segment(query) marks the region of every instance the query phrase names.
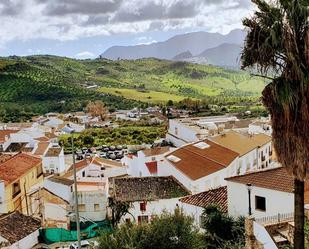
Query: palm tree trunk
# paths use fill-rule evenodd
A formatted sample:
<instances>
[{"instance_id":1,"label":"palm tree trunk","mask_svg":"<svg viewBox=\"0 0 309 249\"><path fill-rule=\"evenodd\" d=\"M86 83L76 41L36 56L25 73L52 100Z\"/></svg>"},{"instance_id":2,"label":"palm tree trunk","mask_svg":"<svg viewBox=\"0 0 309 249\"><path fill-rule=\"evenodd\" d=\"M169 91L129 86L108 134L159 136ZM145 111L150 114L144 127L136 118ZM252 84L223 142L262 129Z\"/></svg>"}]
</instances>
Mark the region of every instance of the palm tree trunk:
<instances>
[{"instance_id":1,"label":"palm tree trunk","mask_svg":"<svg viewBox=\"0 0 309 249\"><path fill-rule=\"evenodd\" d=\"M304 249L304 198L304 181L302 181L295 179L294 182L294 249Z\"/></svg>"}]
</instances>

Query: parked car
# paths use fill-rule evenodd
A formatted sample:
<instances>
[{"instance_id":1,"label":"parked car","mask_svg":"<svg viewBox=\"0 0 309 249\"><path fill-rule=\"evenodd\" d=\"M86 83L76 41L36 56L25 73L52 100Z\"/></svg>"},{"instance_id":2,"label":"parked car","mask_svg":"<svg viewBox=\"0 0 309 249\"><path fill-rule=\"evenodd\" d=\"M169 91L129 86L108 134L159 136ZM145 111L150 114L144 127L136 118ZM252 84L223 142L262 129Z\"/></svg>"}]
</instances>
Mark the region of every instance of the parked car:
<instances>
[{"instance_id":1,"label":"parked car","mask_svg":"<svg viewBox=\"0 0 309 249\"><path fill-rule=\"evenodd\" d=\"M90 243L86 240L82 240L81 243L81 248L90 248ZM71 244L69 248L70 249L78 249L78 244L79 243L75 242Z\"/></svg>"},{"instance_id":2,"label":"parked car","mask_svg":"<svg viewBox=\"0 0 309 249\"><path fill-rule=\"evenodd\" d=\"M91 154L89 153L85 153L85 158L91 158Z\"/></svg>"},{"instance_id":3,"label":"parked car","mask_svg":"<svg viewBox=\"0 0 309 249\"><path fill-rule=\"evenodd\" d=\"M116 149L116 147L114 146L110 146L109 149L111 151L115 151Z\"/></svg>"}]
</instances>

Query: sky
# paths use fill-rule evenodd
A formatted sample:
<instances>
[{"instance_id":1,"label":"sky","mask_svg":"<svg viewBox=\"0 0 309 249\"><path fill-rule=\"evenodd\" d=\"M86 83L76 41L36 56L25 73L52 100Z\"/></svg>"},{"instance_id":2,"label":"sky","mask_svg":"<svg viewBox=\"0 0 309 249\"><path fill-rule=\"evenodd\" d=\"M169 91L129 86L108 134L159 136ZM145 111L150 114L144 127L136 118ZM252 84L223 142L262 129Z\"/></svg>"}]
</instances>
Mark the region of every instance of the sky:
<instances>
[{"instance_id":1,"label":"sky","mask_svg":"<svg viewBox=\"0 0 309 249\"><path fill-rule=\"evenodd\" d=\"M128 45L146 44L166 40L174 35L198 31L217 32L225 34L236 28L242 28L241 20L253 12L254 7L250 0L0 0L0 56L18 55L49 54L83 59L96 57L110 47L116 45Z\"/></svg>"}]
</instances>

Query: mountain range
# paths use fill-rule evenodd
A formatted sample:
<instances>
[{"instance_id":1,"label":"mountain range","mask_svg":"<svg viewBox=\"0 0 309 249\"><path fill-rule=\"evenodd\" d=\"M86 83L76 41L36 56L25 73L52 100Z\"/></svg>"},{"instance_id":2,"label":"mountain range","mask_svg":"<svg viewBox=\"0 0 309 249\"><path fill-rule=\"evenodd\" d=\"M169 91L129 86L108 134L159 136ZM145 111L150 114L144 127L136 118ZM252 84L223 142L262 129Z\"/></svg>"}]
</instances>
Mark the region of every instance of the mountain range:
<instances>
[{"instance_id":1,"label":"mountain range","mask_svg":"<svg viewBox=\"0 0 309 249\"><path fill-rule=\"evenodd\" d=\"M219 66L235 68L239 68L239 61L241 50L245 37L245 31L240 29L236 29L225 35L219 33L199 32L188 33L175 36L165 41L148 44L131 46L112 46L99 56L102 58L106 58L114 60L119 59L136 59L154 57L154 58L181 61L186 61L201 64L211 64Z\"/></svg>"}]
</instances>

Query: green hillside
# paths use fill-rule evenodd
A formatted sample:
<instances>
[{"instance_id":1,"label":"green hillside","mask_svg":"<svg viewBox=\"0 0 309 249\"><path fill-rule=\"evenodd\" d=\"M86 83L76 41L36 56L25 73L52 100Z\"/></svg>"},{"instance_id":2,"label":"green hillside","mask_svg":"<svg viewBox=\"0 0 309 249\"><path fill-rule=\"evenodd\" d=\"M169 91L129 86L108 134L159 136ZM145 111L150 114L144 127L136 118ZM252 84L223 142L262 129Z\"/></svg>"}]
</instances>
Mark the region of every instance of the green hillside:
<instances>
[{"instance_id":1,"label":"green hillside","mask_svg":"<svg viewBox=\"0 0 309 249\"><path fill-rule=\"evenodd\" d=\"M90 99L102 99L109 107L122 108L128 108L145 103L166 103L169 99L178 102L185 98L192 98L199 99L219 97L238 97L242 96L255 97L259 96L265 83L261 79L251 78L248 73L229 70L216 67L154 59L125 60L113 61L104 59L88 60L78 60L53 56L41 56L15 57L0 58L0 115L2 120L8 118L14 121L14 114L18 118L27 119L32 115L52 111L66 112L82 109ZM87 86L99 86L93 90L87 89Z\"/></svg>"}]
</instances>

